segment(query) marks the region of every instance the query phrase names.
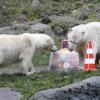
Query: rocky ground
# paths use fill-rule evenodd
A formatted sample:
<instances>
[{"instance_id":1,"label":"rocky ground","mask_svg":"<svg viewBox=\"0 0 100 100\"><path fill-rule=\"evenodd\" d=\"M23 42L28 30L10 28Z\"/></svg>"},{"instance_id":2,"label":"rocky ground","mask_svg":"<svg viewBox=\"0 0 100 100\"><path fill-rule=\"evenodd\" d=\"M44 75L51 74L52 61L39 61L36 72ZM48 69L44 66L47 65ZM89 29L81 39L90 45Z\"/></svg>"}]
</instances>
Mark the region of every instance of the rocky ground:
<instances>
[{"instance_id":1,"label":"rocky ground","mask_svg":"<svg viewBox=\"0 0 100 100\"><path fill-rule=\"evenodd\" d=\"M12 34L20 34L24 32L37 32L34 28L34 24L40 23L47 24L49 25L55 34L65 34L68 32L68 28L72 27L78 24L91 22L92 21L100 21L100 1L98 0L60 0L29 0L27 1L23 0L19 0L19 2L16 0L11 0L5 1L7 0L1 0L0 3L0 10L1 8L0 17L0 27L4 27L2 28L0 28L0 34L5 34L3 33ZM41 32L41 29L39 29L38 33L39 32L49 33L52 32L47 30L45 32L42 30ZM35 26L36 28L42 28L44 27L40 25ZM44 26L45 28L46 26L44 24Z\"/></svg>"},{"instance_id":2,"label":"rocky ground","mask_svg":"<svg viewBox=\"0 0 100 100\"><path fill-rule=\"evenodd\" d=\"M65 86L61 88L60 88L45 90L38 92L34 95L32 97L31 96L29 100L100 100L100 78L99 76L96 76L89 78L80 82L75 83Z\"/></svg>"},{"instance_id":3,"label":"rocky ground","mask_svg":"<svg viewBox=\"0 0 100 100\"><path fill-rule=\"evenodd\" d=\"M21 68L19 67L20 68L13 66L8 67L10 66L6 67L4 67L0 68L0 75L6 74L10 75L11 74L15 74L19 73L20 75L21 71ZM42 66L36 66L35 69L36 73L41 72L45 72L49 71L49 67L44 66L46 67Z\"/></svg>"}]
</instances>

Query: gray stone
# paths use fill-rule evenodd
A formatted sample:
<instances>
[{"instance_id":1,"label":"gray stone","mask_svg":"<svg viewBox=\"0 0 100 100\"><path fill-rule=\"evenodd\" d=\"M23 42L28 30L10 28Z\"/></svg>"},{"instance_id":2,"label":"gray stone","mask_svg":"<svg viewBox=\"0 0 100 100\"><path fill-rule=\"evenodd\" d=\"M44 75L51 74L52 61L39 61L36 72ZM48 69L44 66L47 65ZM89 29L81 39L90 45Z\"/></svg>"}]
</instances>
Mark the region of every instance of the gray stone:
<instances>
[{"instance_id":1,"label":"gray stone","mask_svg":"<svg viewBox=\"0 0 100 100\"><path fill-rule=\"evenodd\" d=\"M48 16L44 16L42 20L41 19L41 23L46 24L52 23L51 22L51 21L49 17Z\"/></svg>"},{"instance_id":2,"label":"gray stone","mask_svg":"<svg viewBox=\"0 0 100 100\"><path fill-rule=\"evenodd\" d=\"M25 14L19 14L18 19L17 17L18 22L22 23L20 22L26 22L27 20L27 18Z\"/></svg>"},{"instance_id":3,"label":"gray stone","mask_svg":"<svg viewBox=\"0 0 100 100\"><path fill-rule=\"evenodd\" d=\"M72 16L73 16L78 19L83 20L84 20L88 19L88 15L91 13L91 9L89 9L85 4L83 7L72 11Z\"/></svg>"},{"instance_id":4,"label":"gray stone","mask_svg":"<svg viewBox=\"0 0 100 100\"><path fill-rule=\"evenodd\" d=\"M0 28L0 34L9 34L11 31L11 27L2 27L4 28Z\"/></svg>"},{"instance_id":5,"label":"gray stone","mask_svg":"<svg viewBox=\"0 0 100 100\"><path fill-rule=\"evenodd\" d=\"M99 19L100 19L100 12L98 13L96 13L96 18Z\"/></svg>"},{"instance_id":6,"label":"gray stone","mask_svg":"<svg viewBox=\"0 0 100 100\"><path fill-rule=\"evenodd\" d=\"M2 67L0 67L0 75L6 74L7 75L17 74L21 74L22 72L22 70L19 64L16 65L15 63L14 65ZM36 72L45 72L50 71L48 66L36 66L35 69Z\"/></svg>"},{"instance_id":7,"label":"gray stone","mask_svg":"<svg viewBox=\"0 0 100 100\"><path fill-rule=\"evenodd\" d=\"M8 88L4 87L6 88L0 88L0 100L21 100L22 96L21 93L18 92L11 89L7 87Z\"/></svg>"},{"instance_id":8,"label":"gray stone","mask_svg":"<svg viewBox=\"0 0 100 100\"><path fill-rule=\"evenodd\" d=\"M54 38L54 36L53 32L51 28L51 26L45 24L39 23L35 24L30 26L32 27L28 30L28 32L35 33L42 33L47 34Z\"/></svg>"},{"instance_id":9,"label":"gray stone","mask_svg":"<svg viewBox=\"0 0 100 100\"><path fill-rule=\"evenodd\" d=\"M8 27L6 27L0 28L0 34L21 34L27 31L30 27L27 23L14 23L16 22L12 23L12 25Z\"/></svg>"},{"instance_id":10,"label":"gray stone","mask_svg":"<svg viewBox=\"0 0 100 100\"><path fill-rule=\"evenodd\" d=\"M64 30L59 26L56 25L52 27L53 30L55 34L60 35L62 35Z\"/></svg>"},{"instance_id":11,"label":"gray stone","mask_svg":"<svg viewBox=\"0 0 100 100\"><path fill-rule=\"evenodd\" d=\"M52 22L51 25L54 29L54 32L59 31L62 33L62 29L63 30L63 34L66 34L68 31L68 29L78 24L84 23L82 22L84 21L81 21L71 16L72 15L66 16L67 15L63 16L58 16L54 15L49 17L50 18ZM58 28L59 26L59 30ZM57 29L58 29L58 30L57 31Z\"/></svg>"},{"instance_id":12,"label":"gray stone","mask_svg":"<svg viewBox=\"0 0 100 100\"><path fill-rule=\"evenodd\" d=\"M12 30L25 30L25 31L29 29L31 27L26 23L22 23L24 24L18 23L20 24L16 24L12 25Z\"/></svg>"},{"instance_id":13,"label":"gray stone","mask_svg":"<svg viewBox=\"0 0 100 100\"><path fill-rule=\"evenodd\" d=\"M39 20L35 20L37 21L26 22L20 23L15 22L17 21L12 22L11 26L7 27L0 28L0 34L17 34L15 35L26 33L26 32L29 33L34 33L32 34L37 33L42 33L50 35L53 39L54 38L54 34L52 30L50 25L46 25L46 24L39 23Z\"/></svg>"},{"instance_id":14,"label":"gray stone","mask_svg":"<svg viewBox=\"0 0 100 100\"><path fill-rule=\"evenodd\" d=\"M86 2L87 3L95 1L96 0L82 0L82 2Z\"/></svg>"},{"instance_id":15,"label":"gray stone","mask_svg":"<svg viewBox=\"0 0 100 100\"><path fill-rule=\"evenodd\" d=\"M37 0L33 0L31 6L32 6L34 10L38 10L41 9L41 3Z\"/></svg>"},{"instance_id":16,"label":"gray stone","mask_svg":"<svg viewBox=\"0 0 100 100\"><path fill-rule=\"evenodd\" d=\"M61 88L50 89L41 91L36 93L36 94L29 98L29 100L100 100L100 76L95 76L84 80L80 82L75 83L65 86Z\"/></svg>"}]
</instances>

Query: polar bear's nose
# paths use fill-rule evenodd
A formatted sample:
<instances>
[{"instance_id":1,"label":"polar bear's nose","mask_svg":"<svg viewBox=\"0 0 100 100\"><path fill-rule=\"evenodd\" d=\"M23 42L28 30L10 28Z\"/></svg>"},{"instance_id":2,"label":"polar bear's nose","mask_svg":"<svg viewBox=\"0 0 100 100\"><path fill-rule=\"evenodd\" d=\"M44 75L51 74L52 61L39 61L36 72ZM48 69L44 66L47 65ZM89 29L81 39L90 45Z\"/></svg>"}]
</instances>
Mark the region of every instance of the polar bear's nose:
<instances>
[{"instance_id":1,"label":"polar bear's nose","mask_svg":"<svg viewBox=\"0 0 100 100\"><path fill-rule=\"evenodd\" d=\"M57 47L54 45L53 45L51 50L52 52L56 52L57 51Z\"/></svg>"},{"instance_id":2,"label":"polar bear's nose","mask_svg":"<svg viewBox=\"0 0 100 100\"><path fill-rule=\"evenodd\" d=\"M71 51L73 51L73 48L68 49Z\"/></svg>"}]
</instances>

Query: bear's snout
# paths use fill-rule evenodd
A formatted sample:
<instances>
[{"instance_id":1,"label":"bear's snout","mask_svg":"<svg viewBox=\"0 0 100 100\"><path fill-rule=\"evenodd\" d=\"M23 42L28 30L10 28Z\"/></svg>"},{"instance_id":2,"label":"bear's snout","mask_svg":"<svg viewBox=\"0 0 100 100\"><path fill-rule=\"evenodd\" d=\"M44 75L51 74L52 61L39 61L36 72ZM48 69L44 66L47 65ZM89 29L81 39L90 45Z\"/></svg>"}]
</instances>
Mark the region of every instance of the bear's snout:
<instances>
[{"instance_id":1,"label":"bear's snout","mask_svg":"<svg viewBox=\"0 0 100 100\"><path fill-rule=\"evenodd\" d=\"M57 48L54 44L51 49L52 52L56 52L57 50Z\"/></svg>"}]
</instances>

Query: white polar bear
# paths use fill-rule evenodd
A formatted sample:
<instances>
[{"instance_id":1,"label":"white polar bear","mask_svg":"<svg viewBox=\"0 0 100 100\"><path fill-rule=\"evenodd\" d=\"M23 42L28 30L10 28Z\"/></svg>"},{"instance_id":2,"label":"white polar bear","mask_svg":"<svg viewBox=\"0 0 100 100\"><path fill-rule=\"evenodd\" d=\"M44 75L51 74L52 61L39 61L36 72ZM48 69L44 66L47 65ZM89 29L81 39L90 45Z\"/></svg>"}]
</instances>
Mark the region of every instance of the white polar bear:
<instances>
[{"instance_id":1,"label":"white polar bear","mask_svg":"<svg viewBox=\"0 0 100 100\"><path fill-rule=\"evenodd\" d=\"M91 22L87 24L84 24L78 25L70 29L67 35L69 44L69 48L72 49L72 48L76 50L78 50L78 52L82 52L82 49L83 51L86 47L86 43L87 45L88 40L91 40L93 46L93 50L95 58L96 61L96 54L99 53L100 53L100 22Z\"/></svg>"},{"instance_id":2,"label":"white polar bear","mask_svg":"<svg viewBox=\"0 0 100 100\"><path fill-rule=\"evenodd\" d=\"M3 66L12 64L20 61L22 65L23 71L24 74L29 75L33 73L34 71L35 73L35 70L32 63L32 58L35 52L35 50L42 48L46 48L47 47L53 51L56 51L57 49L55 45L55 43L51 37L45 34L37 34L23 33L25 34L17 35L0 35L0 66Z\"/></svg>"}]
</instances>

